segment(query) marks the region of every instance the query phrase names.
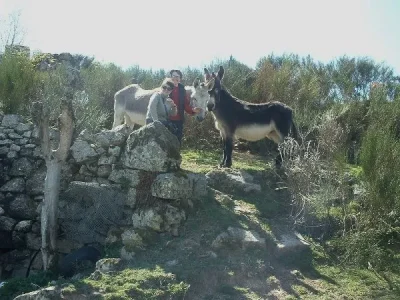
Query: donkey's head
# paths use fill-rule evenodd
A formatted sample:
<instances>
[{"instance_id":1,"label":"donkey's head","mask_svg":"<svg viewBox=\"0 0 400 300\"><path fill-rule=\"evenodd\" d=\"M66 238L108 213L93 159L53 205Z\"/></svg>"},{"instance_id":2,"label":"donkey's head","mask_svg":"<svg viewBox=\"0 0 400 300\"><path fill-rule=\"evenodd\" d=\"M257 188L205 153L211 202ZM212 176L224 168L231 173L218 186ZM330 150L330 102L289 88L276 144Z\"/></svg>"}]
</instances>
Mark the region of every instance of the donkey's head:
<instances>
[{"instance_id":1,"label":"donkey's head","mask_svg":"<svg viewBox=\"0 0 400 300\"><path fill-rule=\"evenodd\" d=\"M193 83L193 88L194 86L193 92L191 96L191 98L195 107L199 107L203 109L202 110L196 117L198 121L203 121L205 117L206 114L207 104L210 98L210 96L208 92L210 88L210 85L213 84L213 79L212 81L204 82L200 83L200 79L196 78Z\"/></svg>"},{"instance_id":2,"label":"donkey's head","mask_svg":"<svg viewBox=\"0 0 400 300\"><path fill-rule=\"evenodd\" d=\"M213 111L217 106L219 102L220 98L218 97L220 96L221 84L224 74L224 69L221 65L216 75L213 71L210 75L210 72L206 68L204 69L205 77L206 81L214 81L209 86L208 92L210 97L210 98L207 104L207 108L209 111Z\"/></svg>"}]
</instances>

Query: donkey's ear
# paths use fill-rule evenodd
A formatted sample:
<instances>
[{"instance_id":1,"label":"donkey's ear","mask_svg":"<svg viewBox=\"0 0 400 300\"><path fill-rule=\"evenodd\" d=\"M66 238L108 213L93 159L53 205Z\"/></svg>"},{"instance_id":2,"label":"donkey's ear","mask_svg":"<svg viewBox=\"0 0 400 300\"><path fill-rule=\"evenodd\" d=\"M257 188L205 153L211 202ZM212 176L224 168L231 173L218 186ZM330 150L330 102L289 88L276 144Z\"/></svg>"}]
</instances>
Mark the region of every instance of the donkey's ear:
<instances>
[{"instance_id":1,"label":"donkey's ear","mask_svg":"<svg viewBox=\"0 0 400 300\"><path fill-rule=\"evenodd\" d=\"M215 83L215 79L213 78L210 80L209 81L207 84L207 87L210 92L214 87Z\"/></svg>"},{"instance_id":2,"label":"donkey's ear","mask_svg":"<svg viewBox=\"0 0 400 300\"><path fill-rule=\"evenodd\" d=\"M220 66L218 73L218 77L221 81L223 78L224 74L224 70L223 66Z\"/></svg>"},{"instance_id":3,"label":"donkey's ear","mask_svg":"<svg viewBox=\"0 0 400 300\"><path fill-rule=\"evenodd\" d=\"M200 79L197 77L196 77L193 83L194 88L197 88L198 87L200 83Z\"/></svg>"}]
</instances>

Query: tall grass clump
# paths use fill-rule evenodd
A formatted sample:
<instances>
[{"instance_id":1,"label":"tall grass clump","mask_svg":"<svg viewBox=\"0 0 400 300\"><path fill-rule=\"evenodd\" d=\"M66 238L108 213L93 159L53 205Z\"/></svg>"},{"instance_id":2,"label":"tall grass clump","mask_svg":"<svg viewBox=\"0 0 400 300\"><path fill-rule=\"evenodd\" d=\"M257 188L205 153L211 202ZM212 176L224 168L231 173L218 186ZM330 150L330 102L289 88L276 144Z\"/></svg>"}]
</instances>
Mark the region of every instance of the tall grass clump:
<instances>
[{"instance_id":1,"label":"tall grass clump","mask_svg":"<svg viewBox=\"0 0 400 300\"><path fill-rule=\"evenodd\" d=\"M352 211L349 207L351 200L350 186L344 165L344 147L343 138L345 131L337 122L335 116L330 113L326 113L317 120L307 133L300 133L300 140L288 138L278 147L283 160L282 162L283 178L291 195L290 216L294 227L303 232L324 240L336 235L338 231L345 230L346 224L345 220L352 215Z\"/></svg>"}]
</instances>

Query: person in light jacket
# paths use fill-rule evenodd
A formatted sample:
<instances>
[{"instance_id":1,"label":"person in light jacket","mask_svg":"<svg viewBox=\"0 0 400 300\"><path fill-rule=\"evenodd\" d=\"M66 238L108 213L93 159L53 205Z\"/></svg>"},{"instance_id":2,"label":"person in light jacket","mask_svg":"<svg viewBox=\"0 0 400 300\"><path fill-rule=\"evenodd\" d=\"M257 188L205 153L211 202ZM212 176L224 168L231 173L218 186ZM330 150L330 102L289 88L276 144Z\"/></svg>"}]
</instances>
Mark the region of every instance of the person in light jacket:
<instances>
[{"instance_id":1,"label":"person in light jacket","mask_svg":"<svg viewBox=\"0 0 400 300\"><path fill-rule=\"evenodd\" d=\"M174 88L174 82L169 78L165 78L159 90L154 93L151 97L148 105L146 117L146 124L149 124L155 121L158 121L165 125L167 128L171 130L171 123L168 119L172 116L175 116L177 113L177 108L172 99L169 98L169 95Z\"/></svg>"}]
</instances>

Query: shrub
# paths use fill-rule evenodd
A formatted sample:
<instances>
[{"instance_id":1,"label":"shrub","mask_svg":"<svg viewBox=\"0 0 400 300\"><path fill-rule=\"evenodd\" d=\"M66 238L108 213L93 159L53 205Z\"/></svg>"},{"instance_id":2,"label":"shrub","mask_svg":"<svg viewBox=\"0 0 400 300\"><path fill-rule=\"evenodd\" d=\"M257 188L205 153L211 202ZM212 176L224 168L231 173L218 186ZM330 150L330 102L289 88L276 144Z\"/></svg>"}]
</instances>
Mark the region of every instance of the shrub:
<instances>
[{"instance_id":1,"label":"shrub","mask_svg":"<svg viewBox=\"0 0 400 300\"><path fill-rule=\"evenodd\" d=\"M337 211L336 206L346 207L348 204L348 185L345 180L340 165L336 164L332 159L328 160L323 158L318 141L308 141L300 144L291 138L287 138L279 147L280 152L283 159L282 164L284 172L284 179L291 195L291 209L290 216L295 226L308 233L318 232L319 238L322 235L333 234L333 229L330 225L335 224L335 231L346 213L345 209Z\"/></svg>"},{"instance_id":2,"label":"shrub","mask_svg":"<svg viewBox=\"0 0 400 300\"><path fill-rule=\"evenodd\" d=\"M93 106L96 111L101 111L107 115L107 120L104 125L108 128L110 128L113 121L114 94L120 89L129 84L129 78L122 70L122 69L113 64L103 65L99 63L93 63L89 68L81 70L81 74L84 84L84 89L87 94L87 105Z\"/></svg>"},{"instance_id":3,"label":"shrub","mask_svg":"<svg viewBox=\"0 0 400 300\"><path fill-rule=\"evenodd\" d=\"M37 99L38 93L39 77L30 60L25 54L16 52L7 52L3 56L0 62L0 110L7 114L19 114L26 115L29 111L30 103Z\"/></svg>"},{"instance_id":4,"label":"shrub","mask_svg":"<svg viewBox=\"0 0 400 300\"><path fill-rule=\"evenodd\" d=\"M400 98L393 101L387 101L387 93L384 87L372 92L370 107L368 111L368 127L362 139L360 160L363 171L361 176L365 181L366 193L360 204L362 208L357 215L357 225L355 230L348 232L342 237L334 241L335 248L341 253L342 261L348 264L353 264L365 267L370 266L378 270L388 269L398 265L395 260L399 258L397 254L400 246L400 156L400 142L398 136L398 122L400 118Z\"/></svg>"},{"instance_id":5,"label":"shrub","mask_svg":"<svg viewBox=\"0 0 400 300\"><path fill-rule=\"evenodd\" d=\"M57 120L60 111L59 111L61 100L65 95L66 89L70 88L70 78L68 69L63 65L60 65L54 70L41 73L42 84L41 87L41 99L50 110L50 121L53 126ZM95 102L90 102L87 94L83 91L74 90L73 106L75 117L75 130L78 135L83 129L87 129L90 131L100 131L105 125L110 113L108 113Z\"/></svg>"},{"instance_id":6,"label":"shrub","mask_svg":"<svg viewBox=\"0 0 400 300\"><path fill-rule=\"evenodd\" d=\"M375 222L371 223L359 215L358 225L356 230L350 231L332 241L333 248L340 256L342 263L347 265L360 266L365 268L372 267L377 270L385 270L389 269L396 270L400 262L398 255L399 242L399 215L393 215L388 218L393 221L396 219L397 226L394 227L388 223L394 224L382 219Z\"/></svg>"},{"instance_id":7,"label":"shrub","mask_svg":"<svg viewBox=\"0 0 400 300\"><path fill-rule=\"evenodd\" d=\"M210 112L208 112L205 119L201 122L199 122L194 118L196 117L186 116L185 120L184 131L184 139L182 145L185 147L200 149L219 149L221 142L221 138L219 132L215 129L214 120Z\"/></svg>"},{"instance_id":8,"label":"shrub","mask_svg":"<svg viewBox=\"0 0 400 300\"><path fill-rule=\"evenodd\" d=\"M367 185L369 196L367 200L368 208L371 218L375 218L384 217L393 211L399 211L400 207L400 142L398 134L398 123L400 119L400 99L388 102L383 91L379 91L372 97L369 115L369 120L370 124L362 143L361 154L361 164L363 168Z\"/></svg>"}]
</instances>

